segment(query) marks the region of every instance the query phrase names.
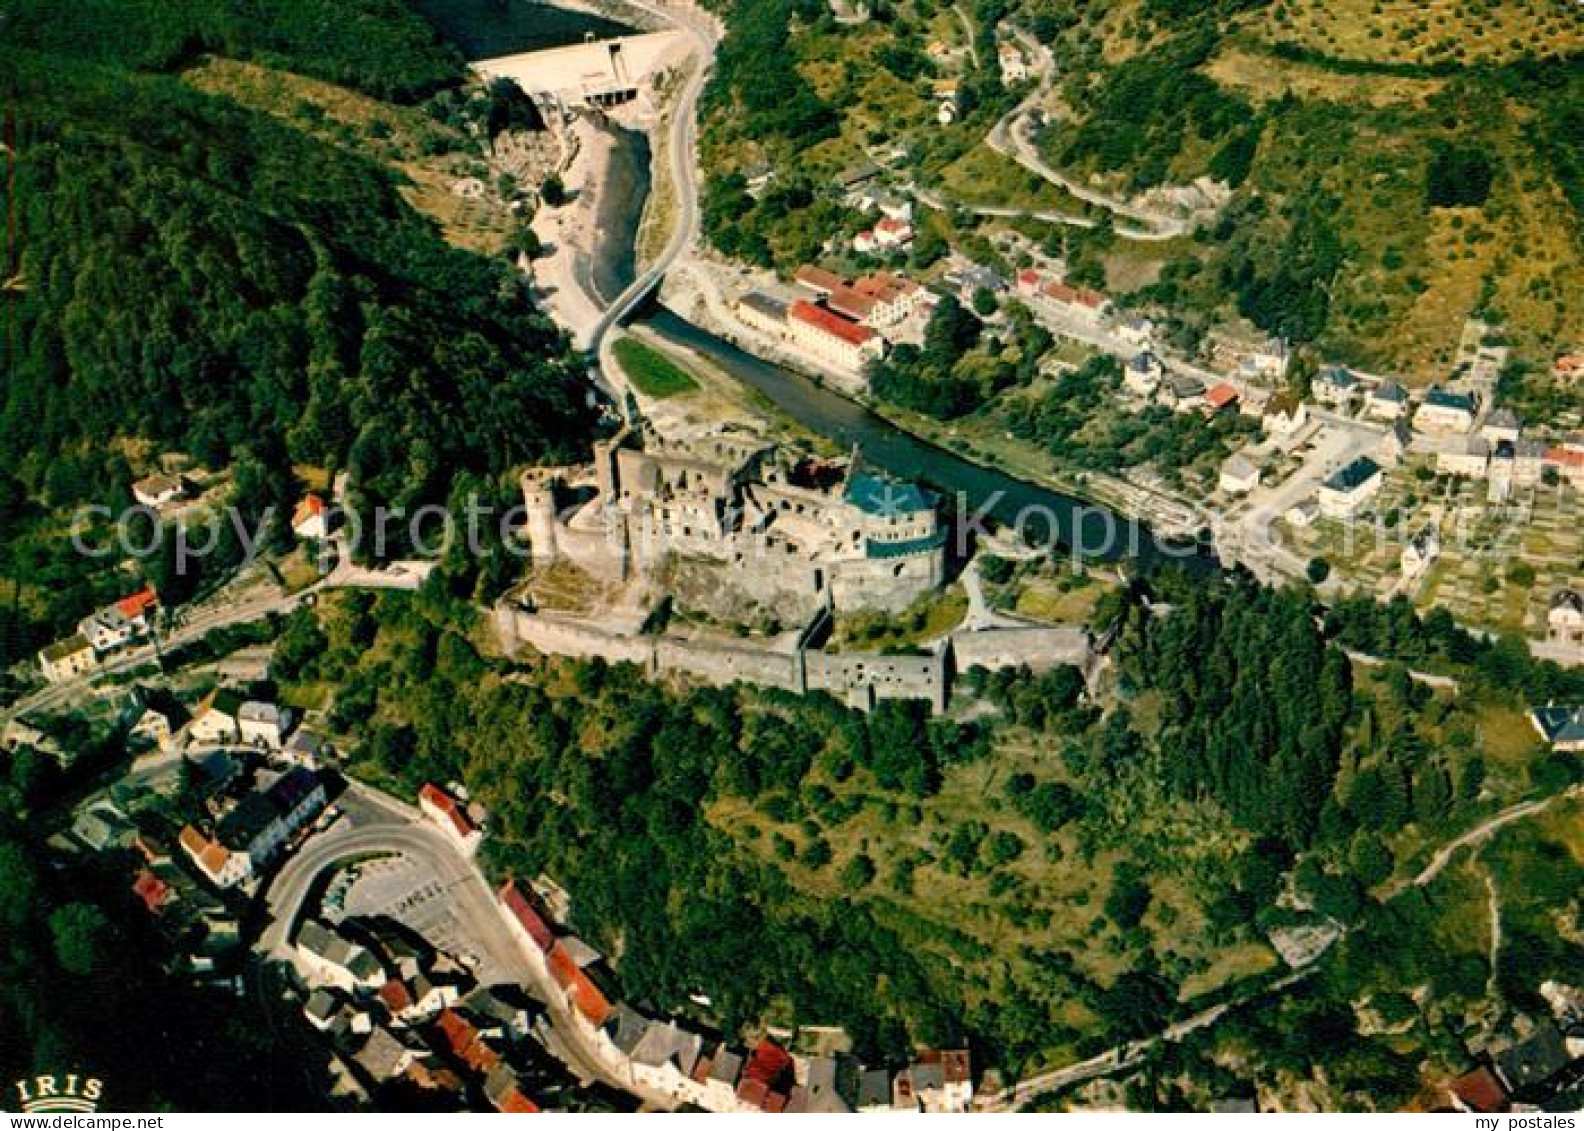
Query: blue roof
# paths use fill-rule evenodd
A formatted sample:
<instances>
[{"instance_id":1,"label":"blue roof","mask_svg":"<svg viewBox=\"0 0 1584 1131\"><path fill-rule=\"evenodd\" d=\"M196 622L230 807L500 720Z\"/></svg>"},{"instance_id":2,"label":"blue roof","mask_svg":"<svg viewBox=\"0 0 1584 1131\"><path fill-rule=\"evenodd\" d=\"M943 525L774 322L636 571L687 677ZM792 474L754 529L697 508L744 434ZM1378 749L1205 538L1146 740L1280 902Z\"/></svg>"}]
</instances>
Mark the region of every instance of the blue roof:
<instances>
[{"instance_id":1,"label":"blue roof","mask_svg":"<svg viewBox=\"0 0 1584 1131\"><path fill-rule=\"evenodd\" d=\"M945 530L938 530L934 534L922 538L896 542L882 542L871 539L866 541L866 556L871 559L887 559L907 556L935 550L944 544L947 535Z\"/></svg>"},{"instance_id":2,"label":"blue roof","mask_svg":"<svg viewBox=\"0 0 1584 1131\"><path fill-rule=\"evenodd\" d=\"M1475 410L1475 402L1472 394L1458 393L1438 388L1433 388L1427 392L1424 400L1425 404L1438 407L1462 409L1472 414Z\"/></svg>"},{"instance_id":3,"label":"blue roof","mask_svg":"<svg viewBox=\"0 0 1584 1131\"><path fill-rule=\"evenodd\" d=\"M1372 395L1374 399L1396 403L1404 402L1407 398L1406 390L1395 381L1386 381L1377 388Z\"/></svg>"},{"instance_id":4,"label":"blue roof","mask_svg":"<svg viewBox=\"0 0 1584 1131\"><path fill-rule=\"evenodd\" d=\"M1380 467L1373 459L1362 455L1338 471L1325 481L1325 486L1334 490L1349 491L1358 487L1382 471Z\"/></svg>"},{"instance_id":5,"label":"blue roof","mask_svg":"<svg viewBox=\"0 0 1584 1131\"><path fill-rule=\"evenodd\" d=\"M1319 373L1322 380L1341 388L1352 387L1358 379L1345 367L1332 365L1323 367Z\"/></svg>"},{"instance_id":6,"label":"blue roof","mask_svg":"<svg viewBox=\"0 0 1584 1131\"><path fill-rule=\"evenodd\" d=\"M933 497L914 484L869 473L861 472L851 476L846 484L845 497L849 503L872 515L889 516L922 512L934 509L935 502Z\"/></svg>"},{"instance_id":7,"label":"blue roof","mask_svg":"<svg viewBox=\"0 0 1584 1131\"><path fill-rule=\"evenodd\" d=\"M1584 708L1573 706L1544 706L1534 708L1531 713L1536 725L1548 743L1567 742L1578 742L1584 739Z\"/></svg>"}]
</instances>

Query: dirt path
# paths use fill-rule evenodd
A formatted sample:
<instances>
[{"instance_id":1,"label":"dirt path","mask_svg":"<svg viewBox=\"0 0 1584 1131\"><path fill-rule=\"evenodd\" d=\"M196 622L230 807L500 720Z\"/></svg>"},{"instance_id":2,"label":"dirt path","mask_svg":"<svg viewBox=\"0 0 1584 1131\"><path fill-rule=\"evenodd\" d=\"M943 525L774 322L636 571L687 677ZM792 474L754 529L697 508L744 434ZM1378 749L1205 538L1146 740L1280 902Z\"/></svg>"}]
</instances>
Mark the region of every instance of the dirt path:
<instances>
[{"instance_id":1,"label":"dirt path","mask_svg":"<svg viewBox=\"0 0 1584 1131\"><path fill-rule=\"evenodd\" d=\"M1447 865L1459 850L1478 844L1503 827L1542 811L1558 800L1584 796L1584 785L1575 785L1566 790L1549 797L1521 803L1508 807L1442 847L1411 881L1411 886L1424 887L1434 880ZM1403 892L1410 883L1400 883L1388 892L1387 899Z\"/></svg>"}]
</instances>

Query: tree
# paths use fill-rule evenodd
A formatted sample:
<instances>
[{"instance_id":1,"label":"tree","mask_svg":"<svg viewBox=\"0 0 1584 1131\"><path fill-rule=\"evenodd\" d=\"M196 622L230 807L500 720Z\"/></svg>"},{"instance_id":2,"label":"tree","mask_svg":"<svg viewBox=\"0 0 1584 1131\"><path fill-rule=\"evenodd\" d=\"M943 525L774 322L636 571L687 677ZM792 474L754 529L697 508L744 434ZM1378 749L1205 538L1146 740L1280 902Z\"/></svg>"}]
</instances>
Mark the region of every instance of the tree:
<instances>
[{"instance_id":1,"label":"tree","mask_svg":"<svg viewBox=\"0 0 1584 1131\"><path fill-rule=\"evenodd\" d=\"M89 977L96 973L104 963L110 942L110 925L102 910L91 904L77 902L64 905L51 914L49 922L56 958L65 972L80 977Z\"/></svg>"},{"instance_id":2,"label":"tree","mask_svg":"<svg viewBox=\"0 0 1584 1131\"><path fill-rule=\"evenodd\" d=\"M559 174L552 172L546 176L541 185L540 195L545 204L552 207L559 207L565 204L569 198L563 181Z\"/></svg>"},{"instance_id":3,"label":"tree","mask_svg":"<svg viewBox=\"0 0 1584 1131\"><path fill-rule=\"evenodd\" d=\"M1330 564L1324 557L1315 557L1310 560L1306 567L1306 576L1312 584L1320 585L1330 576L1331 568Z\"/></svg>"}]
</instances>

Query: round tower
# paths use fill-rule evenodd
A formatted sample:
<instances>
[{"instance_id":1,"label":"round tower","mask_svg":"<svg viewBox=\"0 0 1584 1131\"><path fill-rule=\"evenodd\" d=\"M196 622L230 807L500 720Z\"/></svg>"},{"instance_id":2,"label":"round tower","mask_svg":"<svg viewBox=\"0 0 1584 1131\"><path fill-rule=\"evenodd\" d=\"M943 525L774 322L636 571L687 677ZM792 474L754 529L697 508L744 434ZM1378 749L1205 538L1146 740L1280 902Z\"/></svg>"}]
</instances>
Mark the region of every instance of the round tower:
<instances>
[{"instance_id":1,"label":"round tower","mask_svg":"<svg viewBox=\"0 0 1584 1131\"><path fill-rule=\"evenodd\" d=\"M540 470L530 470L522 477L522 494L526 514L524 534L529 547L531 562L536 567L548 565L557 559L557 477Z\"/></svg>"}]
</instances>

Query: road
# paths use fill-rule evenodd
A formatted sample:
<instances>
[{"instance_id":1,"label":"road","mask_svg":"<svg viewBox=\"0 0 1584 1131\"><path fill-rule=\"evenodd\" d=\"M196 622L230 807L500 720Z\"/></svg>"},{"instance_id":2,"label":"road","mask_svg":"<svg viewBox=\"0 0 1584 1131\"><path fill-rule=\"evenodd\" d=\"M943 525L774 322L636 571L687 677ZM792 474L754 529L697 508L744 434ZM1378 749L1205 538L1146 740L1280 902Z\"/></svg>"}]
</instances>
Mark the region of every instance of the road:
<instances>
[{"instance_id":1,"label":"road","mask_svg":"<svg viewBox=\"0 0 1584 1131\"><path fill-rule=\"evenodd\" d=\"M598 1080L631 1093L655 1107L672 1107L665 1096L634 1087L631 1081L612 1071L596 1052L581 1026L574 1023L559 989L526 956L516 935L512 932L483 873L415 810L369 787L353 782L347 789L362 818L355 824L349 818L308 840L272 880L264 894L270 923L256 945L262 957L289 962L295 928L316 881L340 864L356 857L397 853L421 863L432 873L480 961L479 968L493 975L485 984L507 982L523 987L545 1004L556 1039L554 1050L575 1074L586 1080Z\"/></svg>"},{"instance_id":2,"label":"road","mask_svg":"<svg viewBox=\"0 0 1584 1131\"><path fill-rule=\"evenodd\" d=\"M613 354L615 336L610 332L633 313L656 287L679 257L691 246L698 229L699 218L696 170L697 102L712 66L719 33L713 21L699 9L654 5L636 0L628 0L634 6L674 25L695 41L698 64L671 107L667 151L676 204L675 227L664 250L604 312L590 334L590 348L598 359L599 368L619 404L626 405L626 381Z\"/></svg>"},{"instance_id":3,"label":"road","mask_svg":"<svg viewBox=\"0 0 1584 1131\"><path fill-rule=\"evenodd\" d=\"M986 144L993 150L1011 159L1029 171L1085 202L1103 208L1117 216L1132 220L1144 227L1117 226L1117 234L1137 241L1165 241L1187 234L1193 226L1181 217L1130 203L1073 181L1043 161L1028 133L1028 113L1048 92L1056 74L1055 62L1048 48L1020 30L1015 32L1039 76L1039 86L999 121L986 137Z\"/></svg>"},{"instance_id":4,"label":"road","mask_svg":"<svg viewBox=\"0 0 1584 1131\"><path fill-rule=\"evenodd\" d=\"M1445 868L1460 850L1480 844L1505 826L1526 818L1544 810L1559 800L1584 797L1584 784L1576 784L1565 790L1547 797L1509 806L1442 847L1411 881L1398 884L1388 892L1386 898L1393 898L1409 887L1424 887L1433 881Z\"/></svg>"},{"instance_id":5,"label":"road","mask_svg":"<svg viewBox=\"0 0 1584 1131\"><path fill-rule=\"evenodd\" d=\"M315 586L293 594L272 590L194 610L172 631L158 637L158 642L127 649L112 656L86 677L50 685L14 703L0 714L0 722L32 712L59 708L83 692L95 681L109 675L125 672L158 660L160 654L196 641L214 630L264 619L275 614L285 615L306 602L319 587Z\"/></svg>"}]
</instances>

